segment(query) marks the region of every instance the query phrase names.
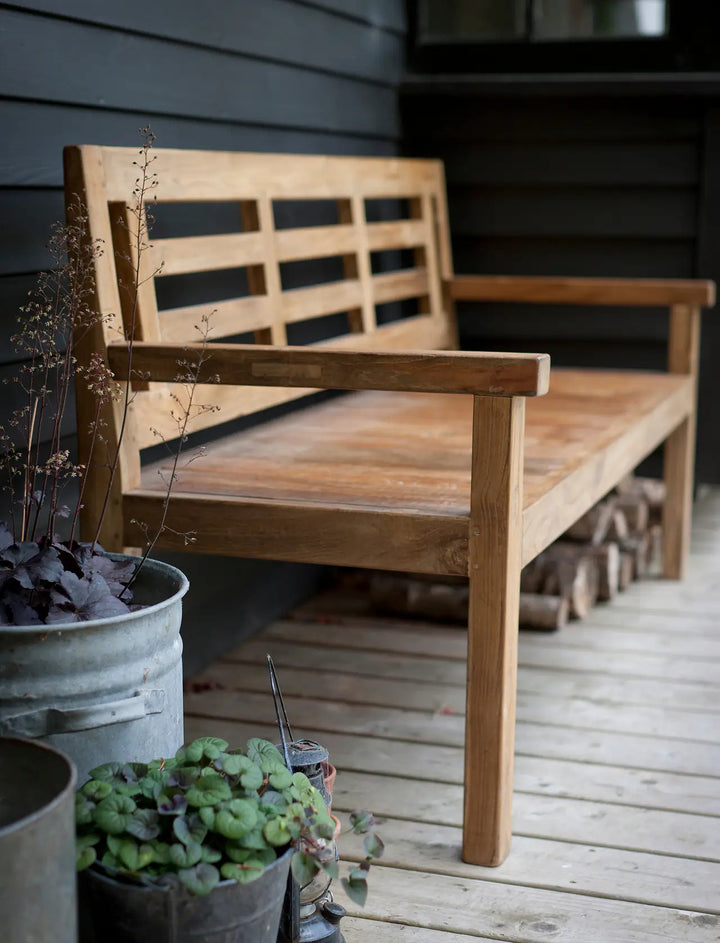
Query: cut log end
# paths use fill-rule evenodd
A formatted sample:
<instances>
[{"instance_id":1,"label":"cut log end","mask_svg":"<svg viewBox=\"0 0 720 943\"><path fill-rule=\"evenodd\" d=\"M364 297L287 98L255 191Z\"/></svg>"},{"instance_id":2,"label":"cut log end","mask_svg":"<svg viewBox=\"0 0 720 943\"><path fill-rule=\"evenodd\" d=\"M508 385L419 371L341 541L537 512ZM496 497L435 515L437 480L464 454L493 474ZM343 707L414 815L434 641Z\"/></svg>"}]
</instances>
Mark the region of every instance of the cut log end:
<instances>
[{"instance_id":1,"label":"cut log end","mask_svg":"<svg viewBox=\"0 0 720 943\"><path fill-rule=\"evenodd\" d=\"M665 491L662 481L630 477L619 484L615 492L594 506L560 538L524 567L521 574L519 626L549 631L562 628L569 619L585 618L598 600L610 601L635 579L660 573L662 568L662 526L654 521L661 517ZM377 610L405 616L468 624L469 581L456 577L436 577L378 573L370 576L370 600Z\"/></svg>"},{"instance_id":2,"label":"cut log end","mask_svg":"<svg viewBox=\"0 0 720 943\"><path fill-rule=\"evenodd\" d=\"M528 628L551 631L559 629L566 625L570 614L570 607L569 602L566 598L532 593L520 593L519 624L521 628Z\"/></svg>"}]
</instances>

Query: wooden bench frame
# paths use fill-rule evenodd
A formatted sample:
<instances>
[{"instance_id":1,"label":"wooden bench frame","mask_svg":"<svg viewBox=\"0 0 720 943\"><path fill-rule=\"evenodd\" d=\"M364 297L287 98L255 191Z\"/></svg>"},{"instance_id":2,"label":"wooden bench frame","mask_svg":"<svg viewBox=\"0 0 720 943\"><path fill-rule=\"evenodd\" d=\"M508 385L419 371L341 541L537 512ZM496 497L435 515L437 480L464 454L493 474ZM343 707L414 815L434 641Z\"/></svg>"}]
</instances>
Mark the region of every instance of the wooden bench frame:
<instances>
[{"instance_id":1,"label":"wooden bench frame","mask_svg":"<svg viewBox=\"0 0 720 943\"><path fill-rule=\"evenodd\" d=\"M172 499L175 530L207 534L197 551L424 572L467 574L471 583L468 647L463 856L468 862L497 866L510 847L520 569L659 444L665 441L665 577L681 578L687 559L692 488L700 307L714 304L714 286L708 281L581 279L452 276L443 166L435 161L309 157L157 150L158 200L237 201L242 209L243 233L158 241L149 252L150 276L163 259L166 274L247 265L250 296L218 304L222 337L253 329L256 345L214 344L206 375L217 374L226 386L213 388L227 418L252 413L318 389L461 393L473 396L471 480L468 515L432 514L408 507L384 509L342 505L318 498L311 502L176 492ZM668 371L683 377L622 435L573 468L530 508L522 506L526 399L548 391L549 359L546 355L458 352L453 302L468 300L669 307ZM140 452L153 443L147 425L157 425L180 360L194 349L186 328L199 316L196 305L158 313L151 276L140 291L133 369L152 380L135 394L101 541L109 550L135 544L129 521L139 517L152 527L161 512L160 496L143 485ZM136 151L122 148L68 147L65 152L67 206L72 217L73 197L79 193L86 210L89 235L128 252L127 230L113 222L128 201L136 178ZM95 263L95 301L106 320L78 347L81 359L100 349L119 376L128 368L128 344L117 340L123 306L114 251L106 251ZM273 200L305 198L337 201L338 225L278 231L274 225ZM341 255L345 280L307 289L283 290L280 273L282 261ZM351 332L326 344L287 347L287 324L336 311L347 311ZM409 219L368 224L365 199L408 199ZM372 274L371 251L412 249L416 267L397 273ZM378 325L375 304L418 297L418 316ZM90 468L84 522L87 534L97 519L105 469ZM78 386L80 449L86 449L94 401ZM106 411L111 438L118 433L121 403ZM182 550L182 541L168 533L160 546Z\"/></svg>"}]
</instances>

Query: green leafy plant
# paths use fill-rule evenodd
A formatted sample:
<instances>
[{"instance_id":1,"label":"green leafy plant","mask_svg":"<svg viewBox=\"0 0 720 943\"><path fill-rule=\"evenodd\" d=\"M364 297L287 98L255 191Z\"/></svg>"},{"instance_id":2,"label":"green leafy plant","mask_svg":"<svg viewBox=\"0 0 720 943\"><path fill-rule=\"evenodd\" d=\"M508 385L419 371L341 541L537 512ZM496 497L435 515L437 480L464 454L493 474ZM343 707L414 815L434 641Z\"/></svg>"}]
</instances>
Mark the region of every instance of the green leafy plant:
<instances>
[{"instance_id":1,"label":"green leafy plant","mask_svg":"<svg viewBox=\"0 0 720 943\"><path fill-rule=\"evenodd\" d=\"M258 738L249 740L245 752L229 749L227 741L206 736L180 748L174 757L145 763L110 763L91 770L91 778L76 793L77 870L95 866L116 879L149 884L182 883L192 894L207 895L223 879L246 883L256 880L289 847L295 848L290 867L300 886L307 885L321 869L331 877L337 877L334 837L336 826L321 795L301 772L291 773L274 744ZM374 822L368 813L352 813L352 829L365 833L368 856L343 883L352 899L364 904L370 861L382 853L382 844L372 830Z\"/></svg>"}]
</instances>

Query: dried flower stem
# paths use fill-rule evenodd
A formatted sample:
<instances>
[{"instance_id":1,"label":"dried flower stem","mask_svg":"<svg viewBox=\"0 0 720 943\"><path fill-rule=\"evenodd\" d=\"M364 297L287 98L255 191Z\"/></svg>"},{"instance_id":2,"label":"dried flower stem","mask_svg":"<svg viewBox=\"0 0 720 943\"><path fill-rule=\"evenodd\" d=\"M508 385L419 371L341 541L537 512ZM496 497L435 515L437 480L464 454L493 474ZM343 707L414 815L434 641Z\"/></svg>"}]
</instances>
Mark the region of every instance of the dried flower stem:
<instances>
[{"instance_id":1,"label":"dried flower stem","mask_svg":"<svg viewBox=\"0 0 720 943\"><path fill-rule=\"evenodd\" d=\"M173 484L177 480L178 468L182 452L188 438L189 426L195 414L218 410L218 406L201 404L196 405L195 401L201 369L210 357L207 352L210 330L210 317L204 314L201 320L201 326L196 326L201 336L201 346L193 363L179 361L178 366L185 372L176 378L176 382L185 383L187 394L187 401L183 405L176 396L175 401L180 405L180 413L176 416L179 432L173 451L172 463L163 502L160 522L153 536L148 540L140 561L127 588L132 586L141 567L152 551L161 535L167 530L167 518ZM191 540L190 535L186 535L186 540ZM146 528L141 524L145 533Z\"/></svg>"},{"instance_id":2,"label":"dried flower stem","mask_svg":"<svg viewBox=\"0 0 720 943\"><path fill-rule=\"evenodd\" d=\"M27 441L26 449L29 457L32 453L33 437L38 404L36 399L31 405L31 414L28 422ZM24 474L24 495L32 494L30 478L34 485L34 467L31 471L30 461L25 463ZM22 503L21 536L21 540L25 540L27 531L27 520L30 510L28 503L25 499Z\"/></svg>"},{"instance_id":3,"label":"dried flower stem","mask_svg":"<svg viewBox=\"0 0 720 943\"><path fill-rule=\"evenodd\" d=\"M133 264L134 268L133 289L130 318L130 323L126 328L126 339L128 350L128 364L126 376L124 380L125 392L122 415L114 453L110 463L109 478L101 511L91 543L91 550L95 549L110 500L115 474L118 466L122 442L124 437L131 400L133 371L132 363L141 280L140 276L143 252L147 246L145 239L147 228L145 209L147 194L157 183L149 168L155 158L149 155L155 140L155 136L148 127L142 128L143 144L141 150L140 175L136 184L135 195L136 199L133 211L136 221Z\"/></svg>"}]
</instances>

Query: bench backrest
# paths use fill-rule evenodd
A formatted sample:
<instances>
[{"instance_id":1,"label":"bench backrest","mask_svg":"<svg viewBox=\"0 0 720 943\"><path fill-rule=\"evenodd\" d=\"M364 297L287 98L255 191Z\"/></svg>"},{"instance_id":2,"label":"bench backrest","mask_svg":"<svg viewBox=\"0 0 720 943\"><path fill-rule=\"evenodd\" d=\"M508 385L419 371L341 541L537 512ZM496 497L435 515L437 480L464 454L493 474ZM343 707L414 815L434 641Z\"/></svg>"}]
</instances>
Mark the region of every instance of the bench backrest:
<instances>
[{"instance_id":1,"label":"bench backrest","mask_svg":"<svg viewBox=\"0 0 720 943\"><path fill-rule=\"evenodd\" d=\"M135 317L135 337L146 341L180 343L199 340L196 327L202 315L213 312L211 340L231 339L266 344L296 343L298 326L302 324L315 342L352 349L440 349L457 347L456 325L449 287L452 271L443 167L439 161L386 158L363 158L151 149L153 185L146 197L154 215L188 211L201 234L150 233L150 247L140 253L141 284L136 307L124 285L132 284L136 264L134 194L143 158L137 148L73 146L64 149L66 204L71 219L79 196L90 237L104 241L105 251L94 263L95 303L103 319L76 349L81 362L121 338ZM121 543L121 493L140 485L141 450L177 436L173 397L177 385L136 382L122 442L109 510L101 537L111 547ZM260 387L214 386L198 390L198 401L218 406L219 410L203 412L192 423L195 432L307 395L313 390ZM162 304L164 287L181 277L220 283L239 273L240 291L189 305L177 283L171 307ZM82 382L76 387L80 462L87 461L96 406L94 397ZM96 463L88 472L84 518L85 534L102 514L96 495L105 493L106 469ZM123 423L121 403L105 408L105 436L112 446ZM403 317L384 324L387 304ZM219 233L212 225L219 216L225 221ZM389 271L377 271L378 258ZM297 288L297 267L304 269Z\"/></svg>"},{"instance_id":2,"label":"bench backrest","mask_svg":"<svg viewBox=\"0 0 720 943\"><path fill-rule=\"evenodd\" d=\"M211 340L241 337L245 343L291 344L301 322L315 322L308 329L325 344L358 349L439 349L456 347L456 332L451 300L442 287L452 277L443 168L438 161L385 158L359 158L156 149L150 151L156 184L147 196L161 221L164 204L199 204L208 210L202 220L203 234L157 239L150 230L150 248L141 253L142 282L136 316L136 338L177 343L199 340L196 327L202 314L213 312ZM93 345L118 340L120 311L127 327L131 316L129 294L118 286L133 279L126 257L135 265L133 192L138 176L138 148L82 146L65 148L66 202L79 192L86 207L90 235L113 247L96 262L97 305L106 321L102 338L93 337ZM241 296L162 309L158 305L158 282L171 276L245 270ZM153 428L172 438L171 392L164 384L137 385L128 440L136 450L158 443ZM215 387L211 395L221 410L200 416L194 429L233 419L306 394L304 390ZM207 234L207 222L215 214L207 206L233 203L237 221L236 231ZM377 307L400 301L406 315L410 299L415 312L390 323L380 323ZM293 287L292 263L324 260L301 271L302 287ZM326 224L302 225L306 209L322 220L334 217ZM377 272L377 253L396 270ZM322 337L322 319L329 323L330 336Z\"/></svg>"}]
</instances>

